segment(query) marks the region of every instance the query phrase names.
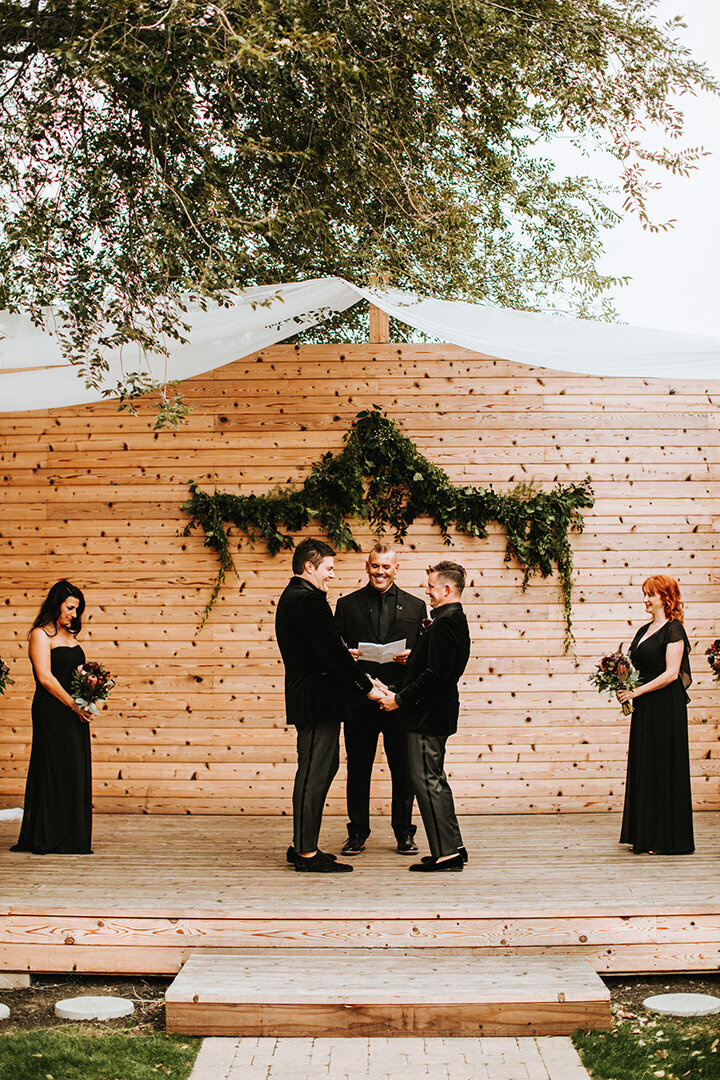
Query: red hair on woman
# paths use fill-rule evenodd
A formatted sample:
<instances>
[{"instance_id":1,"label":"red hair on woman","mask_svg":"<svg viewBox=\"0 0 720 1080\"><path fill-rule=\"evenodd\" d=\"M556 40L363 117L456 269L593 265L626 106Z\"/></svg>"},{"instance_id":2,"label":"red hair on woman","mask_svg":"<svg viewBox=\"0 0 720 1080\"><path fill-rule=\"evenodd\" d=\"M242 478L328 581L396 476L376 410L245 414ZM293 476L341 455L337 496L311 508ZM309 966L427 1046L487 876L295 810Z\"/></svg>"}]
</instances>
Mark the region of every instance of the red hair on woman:
<instances>
[{"instance_id":1,"label":"red hair on woman","mask_svg":"<svg viewBox=\"0 0 720 1080\"><path fill-rule=\"evenodd\" d=\"M675 579L667 575L651 575L643 582L642 589L646 594L660 596L667 620L674 619L681 623L684 621L684 608L681 599L679 585Z\"/></svg>"}]
</instances>

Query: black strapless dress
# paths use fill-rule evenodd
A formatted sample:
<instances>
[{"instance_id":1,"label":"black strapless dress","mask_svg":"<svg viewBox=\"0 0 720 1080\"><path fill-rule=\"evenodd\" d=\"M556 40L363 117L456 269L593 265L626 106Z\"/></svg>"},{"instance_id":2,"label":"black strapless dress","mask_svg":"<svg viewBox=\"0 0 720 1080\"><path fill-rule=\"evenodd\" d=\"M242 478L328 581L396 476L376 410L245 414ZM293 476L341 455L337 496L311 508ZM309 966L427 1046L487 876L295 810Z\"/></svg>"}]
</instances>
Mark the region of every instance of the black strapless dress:
<instances>
[{"instance_id":1,"label":"black strapless dress","mask_svg":"<svg viewBox=\"0 0 720 1080\"><path fill-rule=\"evenodd\" d=\"M36 688L32 703L32 747L26 786L23 821L18 842L11 850L39 854L57 853L68 854L91 854L92 805L90 726L40 685L36 677ZM69 693L73 670L86 659L80 645L54 647L51 651L51 672Z\"/></svg>"},{"instance_id":2,"label":"black strapless dress","mask_svg":"<svg viewBox=\"0 0 720 1080\"><path fill-rule=\"evenodd\" d=\"M649 682L664 672L666 665L666 647L669 642L683 640L685 645L679 678L669 685L641 696L635 700L630 729L625 800L620 842L632 844L635 851L669 854L691 854L694 850L694 844L688 742L687 693L691 678L688 656L690 646L682 623L670 620L643 642L649 623L640 628L630 648L630 658L640 673L641 683Z\"/></svg>"}]
</instances>

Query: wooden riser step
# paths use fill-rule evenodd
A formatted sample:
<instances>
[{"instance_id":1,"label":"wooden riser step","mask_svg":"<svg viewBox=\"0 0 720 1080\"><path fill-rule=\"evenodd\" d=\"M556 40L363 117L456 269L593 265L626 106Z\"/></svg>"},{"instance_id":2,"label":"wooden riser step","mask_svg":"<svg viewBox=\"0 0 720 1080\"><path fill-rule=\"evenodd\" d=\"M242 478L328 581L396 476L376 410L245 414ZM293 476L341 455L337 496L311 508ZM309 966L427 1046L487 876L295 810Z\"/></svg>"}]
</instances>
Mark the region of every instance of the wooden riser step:
<instances>
[{"instance_id":1,"label":"wooden riser step","mask_svg":"<svg viewBox=\"0 0 720 1080\"><path fill-rule=\"evenodd\" d=\"M166 1020L168 1032L207 1036L478 1036L567 1035L581 1028L604 1028L611 1025L609 992L586 959L569 954L552 958L514 954L480 958L476 955L429 955L428 950L397 954L384 951L303 950L302 956L275 948L242 953L196 952L190 957L166 993Z\"/></svg>"}]
</instances>

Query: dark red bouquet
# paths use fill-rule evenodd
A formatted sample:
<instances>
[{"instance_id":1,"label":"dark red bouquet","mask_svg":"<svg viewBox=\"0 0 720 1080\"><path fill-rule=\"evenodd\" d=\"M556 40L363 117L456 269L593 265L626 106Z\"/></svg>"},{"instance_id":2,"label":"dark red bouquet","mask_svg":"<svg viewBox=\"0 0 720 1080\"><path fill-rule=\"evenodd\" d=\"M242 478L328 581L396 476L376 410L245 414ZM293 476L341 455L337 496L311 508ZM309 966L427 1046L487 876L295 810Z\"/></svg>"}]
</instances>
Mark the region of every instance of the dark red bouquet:
<instances>
[{"instance_id":1,"label":"dark red bouquet","mask_svg":"<svg viewBox=\"0 0 720 1080\"><path fill-rule=\"evenodd\" d=\"M720 681L720 639L716 639L706 651L706 655L708 659L708 663L714 674L716 681Z\"/></svg>"},{"instance_id":2,"label":"dark red bouquet","mask_svg":"<svg viewBox=\"0 0 720 1080\"><path fill-rule=\"evenodd\" d=\"M115 684L108 671L97 662L87 662L77 667L73 674L71 686L71 693L75 701L80 707L92 712L98 712L96 702L106 700L110 691Z\"/></svg>"},{"instance_id":3,"label":"dark red bouquet","mask_svg":"<svg viewBox=\"0 0 720 1080\"><path fill-rule=\"evenodd\" d=\"M9 676L10 669L8 664L0 657L0 696L4 695L6 685L15 683Z\"/></svg>"},{"instance_id":4,"label":"dark red bouquet","mask_svg":"<svg viewBox=\"0 0 720 1080\"><path fill-rule=\"evenodd\" d=\"M614 694L619 689L631 690L638 686L640 681L639 673L632 664L629 657L622 652L622 642L617 651L602 658L597 666L597 670L589 676L589 681L596 686L600 693ZM630 715L633 710L632 700L622 704L622 710L625 715Z\"/></svg>"}]
</instances>

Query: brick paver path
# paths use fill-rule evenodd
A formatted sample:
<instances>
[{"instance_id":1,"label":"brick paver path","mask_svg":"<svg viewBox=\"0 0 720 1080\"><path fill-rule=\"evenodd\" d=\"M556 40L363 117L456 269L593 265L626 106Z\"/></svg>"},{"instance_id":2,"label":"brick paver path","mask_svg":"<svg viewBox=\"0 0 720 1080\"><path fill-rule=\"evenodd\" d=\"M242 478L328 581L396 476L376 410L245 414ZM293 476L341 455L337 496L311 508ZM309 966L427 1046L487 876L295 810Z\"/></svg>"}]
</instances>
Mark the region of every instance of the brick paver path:
<instances>
[{"instance_id":1,"label":"brick paver path","mask_svg":"<svg viewBox=\"0 0 720 1080\"><path fill-rule=\"evenodd\" d=\"M402 1080L543 1080L590 1080L571 1041L568 1037L514 1038L274 1038L205 1038L189 1080Z\"/></svg>"}]
</instances>

